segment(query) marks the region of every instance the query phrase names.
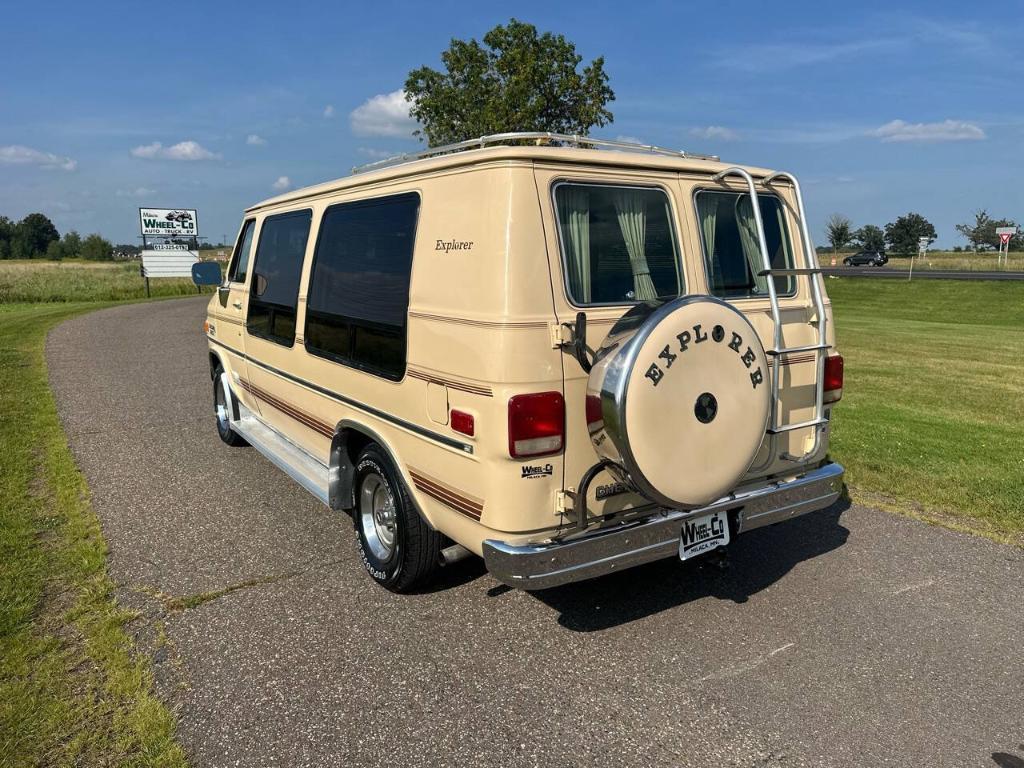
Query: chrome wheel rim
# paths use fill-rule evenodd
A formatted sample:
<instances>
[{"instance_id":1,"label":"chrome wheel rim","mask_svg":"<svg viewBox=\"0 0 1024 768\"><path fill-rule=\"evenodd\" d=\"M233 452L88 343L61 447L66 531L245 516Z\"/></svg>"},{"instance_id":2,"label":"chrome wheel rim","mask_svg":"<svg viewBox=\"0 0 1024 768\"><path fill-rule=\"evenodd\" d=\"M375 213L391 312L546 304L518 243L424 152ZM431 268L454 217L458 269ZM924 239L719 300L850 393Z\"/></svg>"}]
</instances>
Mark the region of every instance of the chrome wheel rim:
<instances>
[{"instance_id":1,"label":"chrome wheel rim","mask_svg":"<svg viewBox=\"0 0 1024 768\"><path fill-rule=\"evenodd\" d=\"M363 534L371 553L381 562L385 562L391 557L395 549L396 531L395 503L392 493L381 477L376 474L370 474L365 477L360 490L360 502L359 509Z\"/></svg>"},{"instance_id":2,"label":"chrome wheel rim","mask_svg":"<svg viewBox=\"0 0 1024 768\"><path fill-rule=\"evenodd\" d=\"M230 428L230 424L225 395L223 382L220 382L216 388L215 401L215 411L218 424L218 428L222 433L226 433Z\"/></svg>"}]
</instances>

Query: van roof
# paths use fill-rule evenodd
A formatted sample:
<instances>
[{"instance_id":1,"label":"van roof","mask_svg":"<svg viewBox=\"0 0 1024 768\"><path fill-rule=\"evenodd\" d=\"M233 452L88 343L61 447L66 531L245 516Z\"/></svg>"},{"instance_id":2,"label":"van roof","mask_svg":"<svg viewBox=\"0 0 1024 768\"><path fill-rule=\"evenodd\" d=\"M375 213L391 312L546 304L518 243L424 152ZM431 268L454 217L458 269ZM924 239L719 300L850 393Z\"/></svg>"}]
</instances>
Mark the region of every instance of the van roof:
<instances>
[{"instance_id":1,"label":"van roof","mask_svg":"<svg viewBox=\"0 0 1024 768\"><path fill-rule=\"evenodd\" d=\"M294 190L262 201L246 209L247 213L336 192L429 173L451 168L503 161L530 161L696 173L711 175L738 165L705 156L656 154L645 151L639 144L637 150L614 151L568 146L515 146L502 144L469 149L399 162L373 170ZM768 169L739 165L754 177L766 177L774 172Z\"/></svg>"}]
</instances>

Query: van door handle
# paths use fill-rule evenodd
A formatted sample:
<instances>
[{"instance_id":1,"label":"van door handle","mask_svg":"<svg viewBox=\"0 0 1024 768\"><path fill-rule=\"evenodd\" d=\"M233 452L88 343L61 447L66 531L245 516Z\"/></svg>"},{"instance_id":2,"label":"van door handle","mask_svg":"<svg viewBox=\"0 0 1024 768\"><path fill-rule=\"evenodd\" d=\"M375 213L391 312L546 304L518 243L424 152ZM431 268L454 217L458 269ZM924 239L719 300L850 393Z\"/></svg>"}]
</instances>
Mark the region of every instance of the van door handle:
<instances>
[{"instance_id":1,"label":"van door handle","mask_svg":"<svg viewBox=\"0 0 1024 768\"><path fill-rule=\"evenodd\" d=\"M236 300L232 302L233 306L237 309L241 309L242 308L242 304L241 300Z\"/></svg>"}]
</instances>

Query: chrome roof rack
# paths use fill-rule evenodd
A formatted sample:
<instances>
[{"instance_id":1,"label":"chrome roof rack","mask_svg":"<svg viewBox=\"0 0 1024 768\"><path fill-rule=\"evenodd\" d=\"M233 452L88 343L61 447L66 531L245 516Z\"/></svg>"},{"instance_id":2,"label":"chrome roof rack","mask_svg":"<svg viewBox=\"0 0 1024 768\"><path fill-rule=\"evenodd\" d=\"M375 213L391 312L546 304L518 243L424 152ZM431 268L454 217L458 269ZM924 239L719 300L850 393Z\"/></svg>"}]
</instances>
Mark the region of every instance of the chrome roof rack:
<instances>
[{"instance_id":1,"label":"chrome roof rack","mask_svg":"<svg viewBox=\"0 0 1024 768\"><path fill-rule=\"evenodd\" d=\"M374 162L352 168L353 175L417 160L469 149L476 149L518 141L533 141L540 145L555 143L559 145L648 153L683 158L718 161L718 156L691 153L684 151L625 141L592 138L587 136L562 134L549 132L509 132L482 136L478 138L431 148L419 152L400 154Z\"/></svg>"}]
</instances>

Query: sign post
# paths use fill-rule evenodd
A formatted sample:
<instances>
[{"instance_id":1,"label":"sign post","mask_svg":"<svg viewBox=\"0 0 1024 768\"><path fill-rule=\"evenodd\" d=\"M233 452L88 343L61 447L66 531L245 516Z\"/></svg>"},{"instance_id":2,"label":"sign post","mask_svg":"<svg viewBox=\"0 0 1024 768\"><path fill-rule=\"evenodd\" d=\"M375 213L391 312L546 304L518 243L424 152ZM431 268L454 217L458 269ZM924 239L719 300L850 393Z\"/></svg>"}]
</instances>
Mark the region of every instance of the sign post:
<instances>
[{"instance_id":1,"label":"sign post","mask_svg":"<svg viewBox=\"0 0 1024 768\"><path fill-rule=\"evenodd\" d=\"M141 273L146 283L146 296L150 297L149 277L191 277L191 265L199 261L198 244L198 219L196 209L175 209L139 208L139 218L143 244Z\"/></svg>"},{"instance_id":2,"label":"sign post","mask_svg":"<svg viewBox=\"0 0 1024 768\"><path fill-rule=\"evenodd\" d=\"M919 258L924 256L927 250L928 245L930 242L930 238L926 237L920 237L918 241L918 248L917 255ZM908 282L912 279L913 268L914 264L914 257L912 254L910 268L908 276Z\"/></svg>"},{"instance_id":3,"label":"sign post","mask_svg":"<svg viewBox=\"0 0 1024 768\"><path fill-rule=\"evenodd\" d=\"M999 238L999 254L997 258L997 267L1000 266L1004 268L1008 265L1008 259L1009 243L1013 236L1017 234L1018 228L1015 226L997 227L996 232Z\"/></svg>"}]
</instances>

